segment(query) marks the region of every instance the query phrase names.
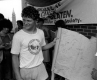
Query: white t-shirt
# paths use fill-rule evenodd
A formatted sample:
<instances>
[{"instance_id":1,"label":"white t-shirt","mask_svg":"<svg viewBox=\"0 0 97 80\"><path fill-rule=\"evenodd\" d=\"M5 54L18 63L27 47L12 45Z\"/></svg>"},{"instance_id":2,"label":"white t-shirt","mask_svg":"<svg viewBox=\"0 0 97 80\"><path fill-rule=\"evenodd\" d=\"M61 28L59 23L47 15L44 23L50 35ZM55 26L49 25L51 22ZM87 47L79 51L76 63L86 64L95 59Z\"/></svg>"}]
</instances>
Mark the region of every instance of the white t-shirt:
<instances>
[{"instance_id":1,"label":"white t-shirt","mask_svg":"<svg viewBox=\"0 0 97 80\"><path fill-rule=\"evenodd\" d=\"M20 68L31 68L37 66L41 64L43 60L43 55L41 47L42 46L46 45L43 31L37 28L37 32L34 34L30 34L22 30L19 31L14 35L12 43L11 53L14 54L20 54Z\"/></svg>"}]
</instances>

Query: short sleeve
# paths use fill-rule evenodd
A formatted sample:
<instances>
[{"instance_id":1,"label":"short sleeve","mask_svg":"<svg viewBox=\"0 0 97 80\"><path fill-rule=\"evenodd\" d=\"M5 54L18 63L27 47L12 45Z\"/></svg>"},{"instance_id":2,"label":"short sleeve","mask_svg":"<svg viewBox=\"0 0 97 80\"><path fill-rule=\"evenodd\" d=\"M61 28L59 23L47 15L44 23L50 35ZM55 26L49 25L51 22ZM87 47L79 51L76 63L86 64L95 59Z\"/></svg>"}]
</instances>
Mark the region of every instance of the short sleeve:
<instances>
[{"instance_id":1,"label":"short sleeve","mask_svg":"<svg viewBox=\"0 0 97 80\"><path fill-rule=\"evenodd\" d=\"M42 46L45 46L46 45L44 33L42 30Z\"/></svg>"},{"instance_id":2,"label":"short sleeve","mask_svg":"<svg viewBox=\"0 0 97 80\"><path fill-rule=\"evenodd\" d=\"M12 42L11 53L14 54L19 54L20 52L20 38L16 35L14 35L13 38Z\"/></svg>"}]
</instances>

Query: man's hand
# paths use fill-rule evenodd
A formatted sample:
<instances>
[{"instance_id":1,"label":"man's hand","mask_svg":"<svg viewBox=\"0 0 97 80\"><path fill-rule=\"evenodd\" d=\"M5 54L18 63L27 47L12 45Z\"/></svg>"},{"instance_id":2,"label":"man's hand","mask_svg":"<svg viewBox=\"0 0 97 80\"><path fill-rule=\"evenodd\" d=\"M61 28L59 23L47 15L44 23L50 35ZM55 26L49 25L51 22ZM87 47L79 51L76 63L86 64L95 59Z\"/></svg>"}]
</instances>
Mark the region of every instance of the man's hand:
<instances>
[{"instance_id":1,"label":"man's hand","mask_svg":"<svg viewBox=\"0 0 97 80\"><path fill-rule=\"evenodd\" d=\"M56 43L56 41L60 38L54 38L53 42Z\"/></svg>"}]
</instances>

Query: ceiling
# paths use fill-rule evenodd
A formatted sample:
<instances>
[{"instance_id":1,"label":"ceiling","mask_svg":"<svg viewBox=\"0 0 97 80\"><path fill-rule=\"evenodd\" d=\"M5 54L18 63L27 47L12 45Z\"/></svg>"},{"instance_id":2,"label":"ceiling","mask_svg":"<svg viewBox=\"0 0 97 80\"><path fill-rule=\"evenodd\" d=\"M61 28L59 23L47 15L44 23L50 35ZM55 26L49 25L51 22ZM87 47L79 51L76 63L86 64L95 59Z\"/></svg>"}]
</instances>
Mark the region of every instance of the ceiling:
<instances>
[{"instance_id":1,"label":"ceiling","mask_svg":"<svg viewBox=\"0 0 97 80\"><path fill-rule=\"evenodd\" d=\"M41 7L48 6L53 4L59 1L62 1L60 0L27 0L28 3L34 6Z\"/></svg>"}]
</instances>

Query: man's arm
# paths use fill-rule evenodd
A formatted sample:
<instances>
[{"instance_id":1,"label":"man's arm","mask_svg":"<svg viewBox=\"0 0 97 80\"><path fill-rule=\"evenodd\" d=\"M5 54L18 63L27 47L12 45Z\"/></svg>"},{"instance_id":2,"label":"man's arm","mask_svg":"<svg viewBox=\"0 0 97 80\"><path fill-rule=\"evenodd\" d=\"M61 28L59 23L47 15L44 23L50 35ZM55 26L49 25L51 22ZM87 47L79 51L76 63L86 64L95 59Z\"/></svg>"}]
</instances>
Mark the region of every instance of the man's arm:
<instances>
[{"instance_id":1,"label":"man's arm","mask_svg":"<svg viewBox=\"0 0 97 80\"><path fill-rule=\"evenodd\" d=\"M15 74L16 80L22 80L20 73L19 63L19 59L18 55L14 54L12 54L12 59L14 72Z\"/></svg>"},{"instance_id":2,"label":"man's arm","mask_svg":"<svg viewBox=\"0 0 97 80\"><path fill-rule=\"evenodd\" d=\"M57 39L56 38L51 42L42 47L42 50L46 50L52 48L55 44Z\"/></svg>"}]
</instances>

